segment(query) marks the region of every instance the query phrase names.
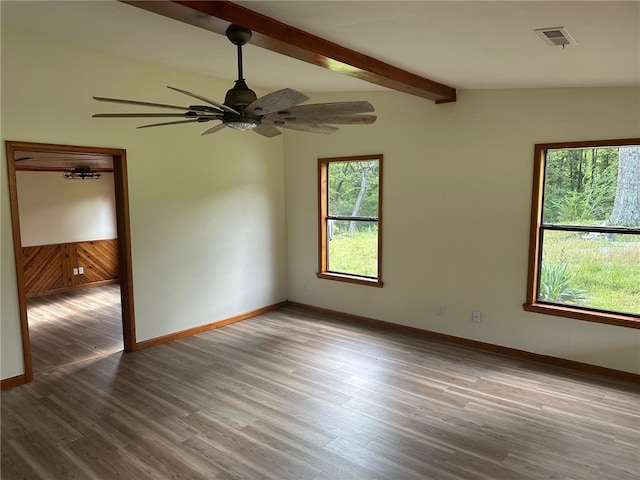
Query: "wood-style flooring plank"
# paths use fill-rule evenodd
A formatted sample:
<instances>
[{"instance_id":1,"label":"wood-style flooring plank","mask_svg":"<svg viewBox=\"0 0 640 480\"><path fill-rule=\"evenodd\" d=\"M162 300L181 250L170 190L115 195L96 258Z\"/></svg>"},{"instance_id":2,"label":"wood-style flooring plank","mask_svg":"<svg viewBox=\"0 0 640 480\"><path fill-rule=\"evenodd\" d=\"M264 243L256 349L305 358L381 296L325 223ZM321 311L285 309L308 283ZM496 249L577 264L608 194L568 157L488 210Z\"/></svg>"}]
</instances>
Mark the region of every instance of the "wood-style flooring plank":
<instances>
[{"instance_id":1,"label":"wood-style flooring plank","mask_svg":"<svg viewBox=\"0 0 640 480\"><path fill-rule=\"evenodd\" d=\"M286 308L240 322L130 354L118 352L40 373L32 383L1 392L2 479L89 478L93 479L338 480L640 480L640 397L638 386L623 381L539 364Z\"/></svg>"},{"instance_id":2,"label":"wood-style flooring plank","mask_svg":"<svg viewBox=\"0 0 640 480\"><path fill-rule=\"evenodd\" d=\"M36 375L40 372L122 350L123 342L120 290L119 285L113 284L32 298L27 300L27 311L33 370Z\"/></svg>"}]
</instances>

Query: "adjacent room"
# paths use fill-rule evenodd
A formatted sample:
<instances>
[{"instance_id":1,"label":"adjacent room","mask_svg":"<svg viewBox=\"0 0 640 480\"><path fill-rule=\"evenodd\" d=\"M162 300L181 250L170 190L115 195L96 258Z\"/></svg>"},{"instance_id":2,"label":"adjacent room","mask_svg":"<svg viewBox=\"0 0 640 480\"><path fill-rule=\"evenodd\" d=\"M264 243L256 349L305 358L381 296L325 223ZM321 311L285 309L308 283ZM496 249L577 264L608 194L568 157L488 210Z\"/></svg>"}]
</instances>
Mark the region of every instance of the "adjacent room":
<instances>
[{"instance_id":1,"label":"adjacent room","mask_svg":"<svg viewBox=\"0 0 640 480\"><path fill-rule=\"evenodd\" d=\"M16 174L20 224L20 233L25 271L25 295L27 299L27 314L34 372L41 372L123 349L120 295L118 280L118 264L116 222L113 173L110 158L104 160L105 166L97 166L103 159L84 156L80 161L93 164L92 172L77 171L78 158L65 168L70 159L67 154L63 160L51 153L20 152Z\"/></svg>"},{"instance_id":2,"label":"adjacent room","mask_svg":"<svg viewBox=\"0 0 640 480\"><path fill-rule=\"evenodd\" d=\"M362 1L119 2L115 1L1 2L1 283L2 478L305 479L564 479L640 479L640 303L640 2Z\"/></svg>"}]
</instances>

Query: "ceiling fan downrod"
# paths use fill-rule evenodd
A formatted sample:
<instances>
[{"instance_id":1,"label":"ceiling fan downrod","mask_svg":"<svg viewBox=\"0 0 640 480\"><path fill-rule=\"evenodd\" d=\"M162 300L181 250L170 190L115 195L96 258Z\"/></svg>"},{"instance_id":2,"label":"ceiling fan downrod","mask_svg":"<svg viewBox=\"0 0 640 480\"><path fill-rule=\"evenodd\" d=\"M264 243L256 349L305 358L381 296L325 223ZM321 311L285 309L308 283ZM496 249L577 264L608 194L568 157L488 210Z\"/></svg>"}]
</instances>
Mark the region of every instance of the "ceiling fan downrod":
<instances>
[{"instance_id":1,"label":"ceiling fan downrod","mask_svg":"<svg viewBox=\"0 0 640 480\"><path fill-rule=\"evenodd\" d=\"M250 39L252 35L251 30L245 28L234 24L230 24L226 31L226 35L230 42L237 46L237 55L238 77L233 88L226 92L224 104L240 112L240 116L225 112L225 121L230 127L242 130L254 128L259 124L259 120L252 116L245 115L244 108L258 99L254 91L248 87L243 76L243 67L242 46L246 44Z\"/></svg>"}]
</instances>

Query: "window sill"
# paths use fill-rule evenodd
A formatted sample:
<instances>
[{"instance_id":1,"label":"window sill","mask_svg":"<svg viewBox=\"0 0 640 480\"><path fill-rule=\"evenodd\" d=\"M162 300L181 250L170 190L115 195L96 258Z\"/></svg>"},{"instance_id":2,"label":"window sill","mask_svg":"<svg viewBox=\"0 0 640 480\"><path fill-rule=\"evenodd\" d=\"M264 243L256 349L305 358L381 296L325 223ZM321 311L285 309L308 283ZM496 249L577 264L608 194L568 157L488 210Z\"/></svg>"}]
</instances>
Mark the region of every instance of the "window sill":
<instances>
[{"instance_id":1,"label":"window sill","mask_svg":"<svg viewBox=\"0 0 640 480\"><path fill-rule=\"evenodd\" d=\"M627 315L617 314L602 312L590 311L572 307L541 303L524 303L523 307L525 311L576 319L631 328L640 329L640 317L631 314Z\"/></svg>"},{"instance_id":2,"label":"window sill","mask_svg":"<svg viewBox=\"0 0 640 480\"><path fill-rule=\"evenodd\" d=\"M350 283L364 285L373 287L382 288L384 283L378 279L369 278L337 273L325 272L316 273L318 278L319 278Z\"/></svg>"}]
</instances>

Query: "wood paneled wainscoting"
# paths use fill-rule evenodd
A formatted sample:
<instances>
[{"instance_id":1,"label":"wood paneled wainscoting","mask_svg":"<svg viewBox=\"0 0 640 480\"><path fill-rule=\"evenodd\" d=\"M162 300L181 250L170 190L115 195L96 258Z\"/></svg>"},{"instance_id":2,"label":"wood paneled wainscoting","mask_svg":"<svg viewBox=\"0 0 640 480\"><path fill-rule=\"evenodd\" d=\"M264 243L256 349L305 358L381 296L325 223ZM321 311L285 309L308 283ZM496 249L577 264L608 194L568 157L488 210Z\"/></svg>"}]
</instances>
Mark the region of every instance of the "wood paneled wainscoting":
<instances>
[{"instance_id":1,"label":"wood paneled wainscoting","mask_svg":"<svg viewBox=\"0 0 640 480\"><path fill-rule=\"evenodd\" d=\"M22 254L25 277L25 286L27 298L74 290L81 288L103 285L117 282L119 277L118 258L118 239L109 239L49 245L22 247Z\"/></svg>"}]
</instances>

